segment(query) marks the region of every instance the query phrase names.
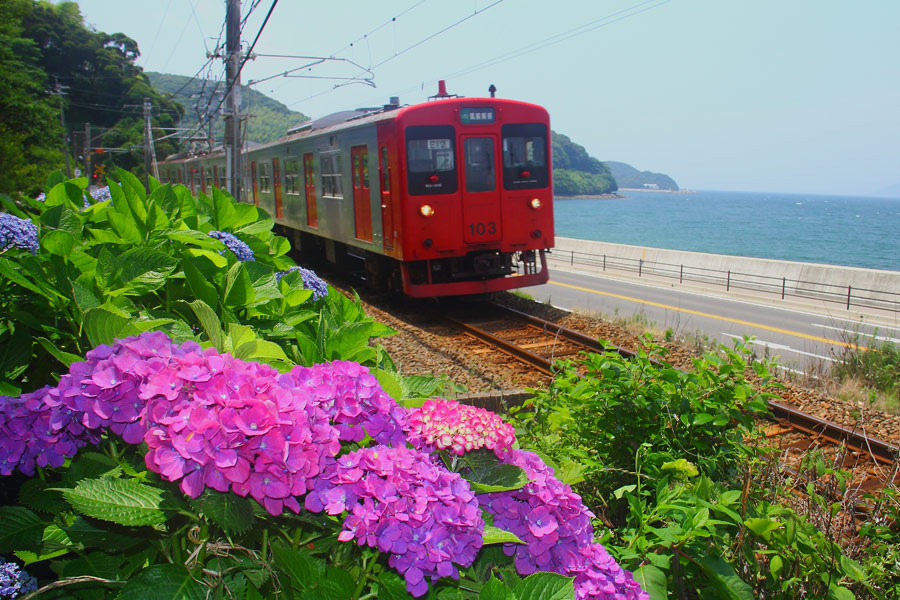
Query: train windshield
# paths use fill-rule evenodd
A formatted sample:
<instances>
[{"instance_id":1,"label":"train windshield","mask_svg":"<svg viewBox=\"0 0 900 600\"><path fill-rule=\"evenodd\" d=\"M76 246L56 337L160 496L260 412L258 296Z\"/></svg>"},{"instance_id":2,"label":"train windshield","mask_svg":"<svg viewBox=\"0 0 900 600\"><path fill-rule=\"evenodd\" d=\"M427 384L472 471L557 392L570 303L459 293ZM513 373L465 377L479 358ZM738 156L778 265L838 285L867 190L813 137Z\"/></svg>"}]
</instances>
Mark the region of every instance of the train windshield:
<instances>
[{"instance_id":1,"label":"train windshield","mask_svg":"<svg viewBox=\"0 0 900 600\"><path fill-rule=\"evenodd\" d=\"M409 192L416 195L455 193L457 189L457 176L455 140L455 132L453 126L411 126L406 129L407 171Z\"/></svg>"},{"instance_id":2,"label":"train windshield","mask_svg":"<svg viewBox=\"0 0 900 600\"><path fill-rule=\"evenodd\" d=\"M507 190L545 188L549 183L549 176L546 126L542 124L510 124L502 126L503 164L503 171L504 188Z\"/></svg>"}]
</instances>

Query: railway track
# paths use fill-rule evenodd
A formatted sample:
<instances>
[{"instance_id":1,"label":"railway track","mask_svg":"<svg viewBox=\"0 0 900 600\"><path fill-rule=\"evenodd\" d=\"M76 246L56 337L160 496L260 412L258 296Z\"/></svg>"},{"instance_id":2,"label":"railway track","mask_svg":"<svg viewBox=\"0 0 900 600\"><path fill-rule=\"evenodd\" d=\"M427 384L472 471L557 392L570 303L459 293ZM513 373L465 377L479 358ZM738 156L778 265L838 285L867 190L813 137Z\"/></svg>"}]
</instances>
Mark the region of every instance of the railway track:
<instances>
[{"instance_id":1,"label":"railway track","mask_svg":"<svg viewBox=\"0 0 900 600\"><path fill-rule=\"evenodd\" d=\"M449 326L463 332L521 365L539 372L545 377L552 376L554 361L573 357L585 350L599 352L611 349L628 358L636 355L632 351L610 345L604 346L594 338L551 322L509 308L491 304L483 304L455 310L452 314L433 315ZM786 455L802 456L812 448L821 449L826 456L835 457L841 467L852 471L860 489L867 491L881 488L896 470L892 468L900 453L900 448L861 431L845 427L799 410L785 402L769 402L773 423L766 427L767 437L776 441Z\"/></svg>"}]
</instances>

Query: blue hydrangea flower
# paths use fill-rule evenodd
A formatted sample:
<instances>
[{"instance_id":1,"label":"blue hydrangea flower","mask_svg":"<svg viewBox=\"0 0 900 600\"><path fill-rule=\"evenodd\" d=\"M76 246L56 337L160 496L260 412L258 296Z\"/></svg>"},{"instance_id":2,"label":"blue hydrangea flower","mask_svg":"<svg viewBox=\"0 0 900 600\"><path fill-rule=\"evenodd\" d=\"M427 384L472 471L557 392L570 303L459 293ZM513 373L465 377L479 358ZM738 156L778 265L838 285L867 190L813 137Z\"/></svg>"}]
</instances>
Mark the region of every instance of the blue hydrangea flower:
<instances>
[{"instance_id":1,"label":"blue hydrangea flower","mask_svg":"<svg viewBox=\"0 0 900 600\"><path fill-rule=\"evenodd\" d=\"M215 230L209 232L208 235L213 238L222 241L229 250L234 253L238 260L243 261L254 261L254 254L248 245L232 234L222 231ZM224 251L219 252L224 255Z\"/></svg>"},{"instance_id":2,"label":"blue hydrangea flower","mask_svg":"<svg viewBox=\"0 0 900 600\"><path fill-rule=\"evenodd\" d=\"M22 219L11 214L7 213L0 213L0 252L7 250L10 246L14 246L28 250L33 254L37 253L39 245L38 240L38 231L36 226L31 223L30 219Z\"/></svg>"},{"instance_id":3,"label":"blue hydrangea flower","mask_svg":"<svg viewBox=\"0 0 900 600\"><path fill-rule=\"evenodd\" d=\"M294 266L286 270L282 271L276 273L276 278L279 283L285 275L291 272L298 272L302 279L305 289L313 291L313 299L317 300L328 295L327 283L320 278L317 274L310 270L298 266Z\"/></svg>"},{"instance_id":4,"label":"blue hydrangea flower","mask_svg":"<svg viewBox=\"0 0 900 600\"><path fill-rule=\"evenodd\" d=\"M104 187L95 189L90 191L90 196L97 202L101 202L111 200L111 195L109 186L104 186Z\"/></svg>"},{"instance_id":5,"label":"blue hydrangea flower","mask_svg":"<svg viewBox=\"0 0 900 600\"><path fill-rule=\"evenodd\" d=\"M37 580L14 563L7 562L0 557L0 599L11 599L19 597L36 590L37 588Z\"/></svg>"},{"instance_id":6,"label":"blue hydrangea flower","mask_svg":"<svg viewBox=\"0 0 900 600\"><path fill-rule=\"evenodd\" d=\"M41 192L35 199L36 201L41 202L45 202L46 198L46 196L44 192Z\"/></svg>"}]
</instances>

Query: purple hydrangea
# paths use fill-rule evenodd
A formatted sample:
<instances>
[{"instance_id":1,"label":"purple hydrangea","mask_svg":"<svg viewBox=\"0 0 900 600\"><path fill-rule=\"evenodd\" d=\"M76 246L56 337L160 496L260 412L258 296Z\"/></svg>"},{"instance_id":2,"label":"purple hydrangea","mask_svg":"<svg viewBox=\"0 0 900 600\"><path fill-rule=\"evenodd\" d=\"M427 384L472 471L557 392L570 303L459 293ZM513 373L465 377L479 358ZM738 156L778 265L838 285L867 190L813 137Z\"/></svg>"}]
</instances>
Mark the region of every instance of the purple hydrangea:
<instances>
[{"instance_id":1,"label":"purple hydrangea","mask_svg":"<svg viewBox=\"0 0 900 600\"><path fill-rule=\"evenodd\" d=\"M42 192L38 194L38 196L33 200L44 203L46 199L46 193Z\"/></svg>"},{"instance_id":2,"label":"purple hydrangea","mask_svg":"<svg viewBox=\"0 0 900 600\"><path fill-rule=\"evenodd\" d=\"M504 544L504 552L513 557L517 571L524 576L538 571L550 571L573 577L577 600L647 600L650 596L643 592L631 573L621 568L600 543L594 543L591 519L594 515L582 504L580 496L553 476L553 471L534 453L514 449L503 462L516 465L524 470L531 482L519 490L481 494L478 499L482 507L493 515L494 525L517 535L526 544Z\"/></svg>"},{"instance_id":3,"label":"purple hydrangea","mask_svg":"<svg viewBox=\"0 0 900 600\"><path fill-rule=\"evenodd\" d=\"M232 234L224 231L213 230L208 233L209 236L214 238L223 242L227 249L231 251L240 261L254 261L254 254L248 245ZM224 251L220 252L224 255Z\"/></svg>"},{"instance_id":4,"label":"purple hydrangea","mask_svg":"<svg viewBox=\"0 0 900 600\"><path fill-rule=\"evenodd\" d=\"M21 568L16 564L11 562L7 562L0 556L0 599L14 599L34 591L37 589L37 580Z\"/></svg>"},{"instance_id":5,"label":"purple hydrangea","mask_svg":"<svg viewBox=\"0 0 900 600\"><path fill-rule=\"evenodd\" d=\"M8 213L0 213L0 252L4 251L13 246L23 249L28 250L33 254L37 253L39 247L38 236L38 228L28 219L23 219Z\"/></svg>"},{"instance_id":6,"label":"purple hydrangea","mask_svg":"<svg viewBox=\"0 0 900 600\"><path fill-rule=\"evenodd\" d=\"M348 512L338 539L372 547L389 555L388 564L405 576L407 590L416 598L428 592L427 577L434 581L441 577L459 578L457 564L466 567L471 565L482 545L484 524L478 504L466 481L458 475L435 465L427 454L402 447L374 446L346 454L327 468L304 501L308 510L336 515Z\"/></svg>"},{"instance_id":7,"label":"purple hydrangea","mask_svg":"<svg viewBox=\"0 0 900 600\"><path fill-rule=\"evenodd\" d=\"M276 279L279 283L283 277L289 273L297 271L300 275L305 289L313 291L313 299L317 300L328 295L327 283L312 271L299 266L295 266L286 270L277 272Z\"/></svg>"},{"instance_id":8,"label":"purple hydrangea","mask_svg":"<svg viewBox=\"0 0 900 600\"><path fill-rule=\"evenodd\" d=\"M284 385L291 385L303 390L313 398L315 403L324 410L340 433L341 441L360 442L368 435L378 444L401 446L406 444L405 426L407 413L396 401L384 392L374 375L365 367L358 363L346 361L335 361L328 364L315 365L311 367L297 366L280 378L289 382Z\"/></svg>"}]
</instances>

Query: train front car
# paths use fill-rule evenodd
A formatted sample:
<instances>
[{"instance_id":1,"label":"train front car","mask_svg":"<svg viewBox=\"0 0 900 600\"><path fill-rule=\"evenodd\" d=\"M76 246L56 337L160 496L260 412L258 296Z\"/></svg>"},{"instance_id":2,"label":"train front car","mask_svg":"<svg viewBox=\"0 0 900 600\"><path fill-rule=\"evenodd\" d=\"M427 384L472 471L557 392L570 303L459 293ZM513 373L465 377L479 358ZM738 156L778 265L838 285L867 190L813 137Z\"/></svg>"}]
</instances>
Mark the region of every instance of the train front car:
<instances>
[{"instance_id":1,"label":"train front car","mask_svg":"<svg viewBox=\"0 0 900 600\"><path fill-rule=\"evenodd\" d=\"M545 108L501 98L446 98L400 109L394 119L378 123L379 143L386 142L383 153L395 148L397 157L383 156L380 165L399 164L399 177L382 177L389 189L392 182L405 192L401 198L391 198L390 189L382 191L383 225L387 242L392 229L401 229L399 248L384 250L399 259L404 293L413 297L427 297L485 293L541 284L548 280L545 251L554 245L549 116ZM399 202L399 211L391 209L391 202Z\"/></svg>"}]
</instances>

